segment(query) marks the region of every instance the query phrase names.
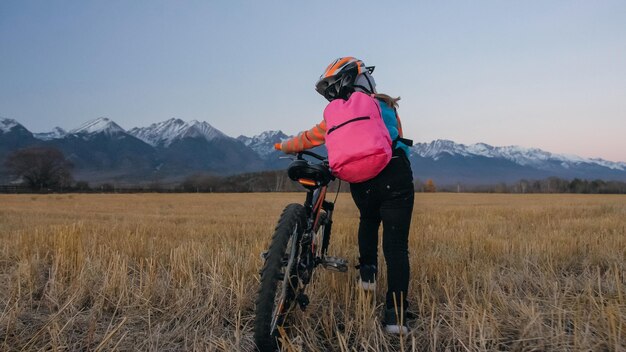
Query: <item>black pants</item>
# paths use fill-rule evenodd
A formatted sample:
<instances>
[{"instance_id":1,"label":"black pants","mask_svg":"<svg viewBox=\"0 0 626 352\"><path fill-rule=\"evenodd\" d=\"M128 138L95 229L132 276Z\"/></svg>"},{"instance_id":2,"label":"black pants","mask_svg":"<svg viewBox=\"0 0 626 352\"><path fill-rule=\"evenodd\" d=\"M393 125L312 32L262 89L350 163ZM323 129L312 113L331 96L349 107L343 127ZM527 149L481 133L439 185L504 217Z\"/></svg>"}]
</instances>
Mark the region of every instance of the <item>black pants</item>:
<instances>
[{"instance_id":1,"label":"black pants","mask_svg":"<svg viewBox=\"0 0 626 352\"><path fill-rule=\"evenodd\" d=\"M412 181L412 173L409 162L403 151L397 151L385 169L373 179L360 183L351 184L351 194L360 212L360 220L358 234L360 257L360 264L377 265L378 229L382 220L383 226L383 250L387 266L388 288L386 299L387 308L393 307L395 294L395 304L408 307L407 296L410 270L408 256L408 237L414 200L414 189Z\"/></svg>"}]
</instances>

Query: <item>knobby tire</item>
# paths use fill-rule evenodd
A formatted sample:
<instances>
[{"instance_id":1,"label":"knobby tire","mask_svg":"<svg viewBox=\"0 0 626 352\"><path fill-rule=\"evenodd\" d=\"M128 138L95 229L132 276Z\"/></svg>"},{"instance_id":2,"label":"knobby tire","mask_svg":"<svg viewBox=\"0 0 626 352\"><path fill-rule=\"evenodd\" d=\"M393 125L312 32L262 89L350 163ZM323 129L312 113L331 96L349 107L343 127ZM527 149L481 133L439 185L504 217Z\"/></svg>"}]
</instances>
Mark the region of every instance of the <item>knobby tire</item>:
<instances>
[{"instance_id":1,"label":"knobby tire","mask_svg":"<svg viewBox=\"0 0 626 352\"><path fill-rule=\"evenodd\" d=\"M275 314L276 296L281 294L283 280L299 280L295 277L291 277L296 273L281 273L285 266L284 259L291 236L297 236L291 240L297 243L295 250L299 250L299 243L306 226L306 215L304 207L299 204L289 204L283 211L273 234L261 274L260 285L257 295L254 328L254 339L259 351L274 351L278 349L278 344L276 331L272 331L273 314ZM293 305L296 293L292 285L288 284L287 300L285 303L289 309ZM283 324L286 314L280 316L280 325Z\"/></svg>"}]
</instances>

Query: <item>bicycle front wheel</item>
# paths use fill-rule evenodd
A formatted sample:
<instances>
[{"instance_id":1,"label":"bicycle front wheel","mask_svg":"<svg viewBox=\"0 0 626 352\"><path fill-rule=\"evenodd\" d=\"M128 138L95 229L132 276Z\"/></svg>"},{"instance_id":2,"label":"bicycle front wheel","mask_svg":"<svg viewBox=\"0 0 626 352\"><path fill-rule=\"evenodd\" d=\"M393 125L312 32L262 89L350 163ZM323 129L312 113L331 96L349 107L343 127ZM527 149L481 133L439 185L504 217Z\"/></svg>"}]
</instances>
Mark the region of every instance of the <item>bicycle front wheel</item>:
<instances>
[{"instance_id":1,"label":"bicycle front wheel","mask_svg":"<svg viewBox=\"0 0 626 352\"><path fill-rule=\"evenodd\" d=\"M257 295L254 328L254 337L257 348L261 351L273 351L277 349L277 336L278 328L283 325L288 314L294 306L300 283L297 274L297 268L300 246L300 241L306 225L306 215L304 207L299 204L290 204L284 210L277 225L265 258L265 263L261 272L260 287Z\"/></svg>"}]
</instances>

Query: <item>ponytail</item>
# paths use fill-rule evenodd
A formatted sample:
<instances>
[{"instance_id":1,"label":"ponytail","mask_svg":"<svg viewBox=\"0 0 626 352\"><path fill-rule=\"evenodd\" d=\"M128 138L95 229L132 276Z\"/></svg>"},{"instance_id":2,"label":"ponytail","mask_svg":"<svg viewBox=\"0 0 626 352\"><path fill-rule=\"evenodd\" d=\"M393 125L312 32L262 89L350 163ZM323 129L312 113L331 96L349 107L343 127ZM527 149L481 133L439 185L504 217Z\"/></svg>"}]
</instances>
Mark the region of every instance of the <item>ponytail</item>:
<instances>
[{"instance_id":1,"label":"ponytail","mask_svg":"<svg viewBox=\"0 0 626 352\"><path fill-rule=\"evenodd\" d=\"M399 97L394 98L386 94L378 93L376 93L372 95L375 98L381 100L386 103L389 107L394 109L398 108L398 102L401 98Z\"/></svg>"}]
</instances>

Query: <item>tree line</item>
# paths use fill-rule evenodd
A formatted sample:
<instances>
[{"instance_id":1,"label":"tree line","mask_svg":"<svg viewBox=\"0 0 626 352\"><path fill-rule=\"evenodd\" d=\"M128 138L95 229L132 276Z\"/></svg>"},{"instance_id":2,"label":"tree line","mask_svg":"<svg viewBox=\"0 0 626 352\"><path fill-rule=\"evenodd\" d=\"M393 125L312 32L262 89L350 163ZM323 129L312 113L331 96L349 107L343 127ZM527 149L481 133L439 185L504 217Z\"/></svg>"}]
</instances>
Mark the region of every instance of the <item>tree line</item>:
<instances>
[{"instance_id":1,"label":"tree line","mask_svg":"<svg viewBox=\"0 0 626 352\"><path fill-rule=\"evenodd\" d=\"M447 185L439 188L440 191L447 192L465 192L488 193L561 193L584 194L626 194L626 182L618 181L607 181L598 179L590 180L575 178L571 180L555 177L549 177L549 178L537 180L529 180L523 179L513 183L501 183L485 185L465 185L461 184L453 185Z\"/></svg>"}]
</instances>

